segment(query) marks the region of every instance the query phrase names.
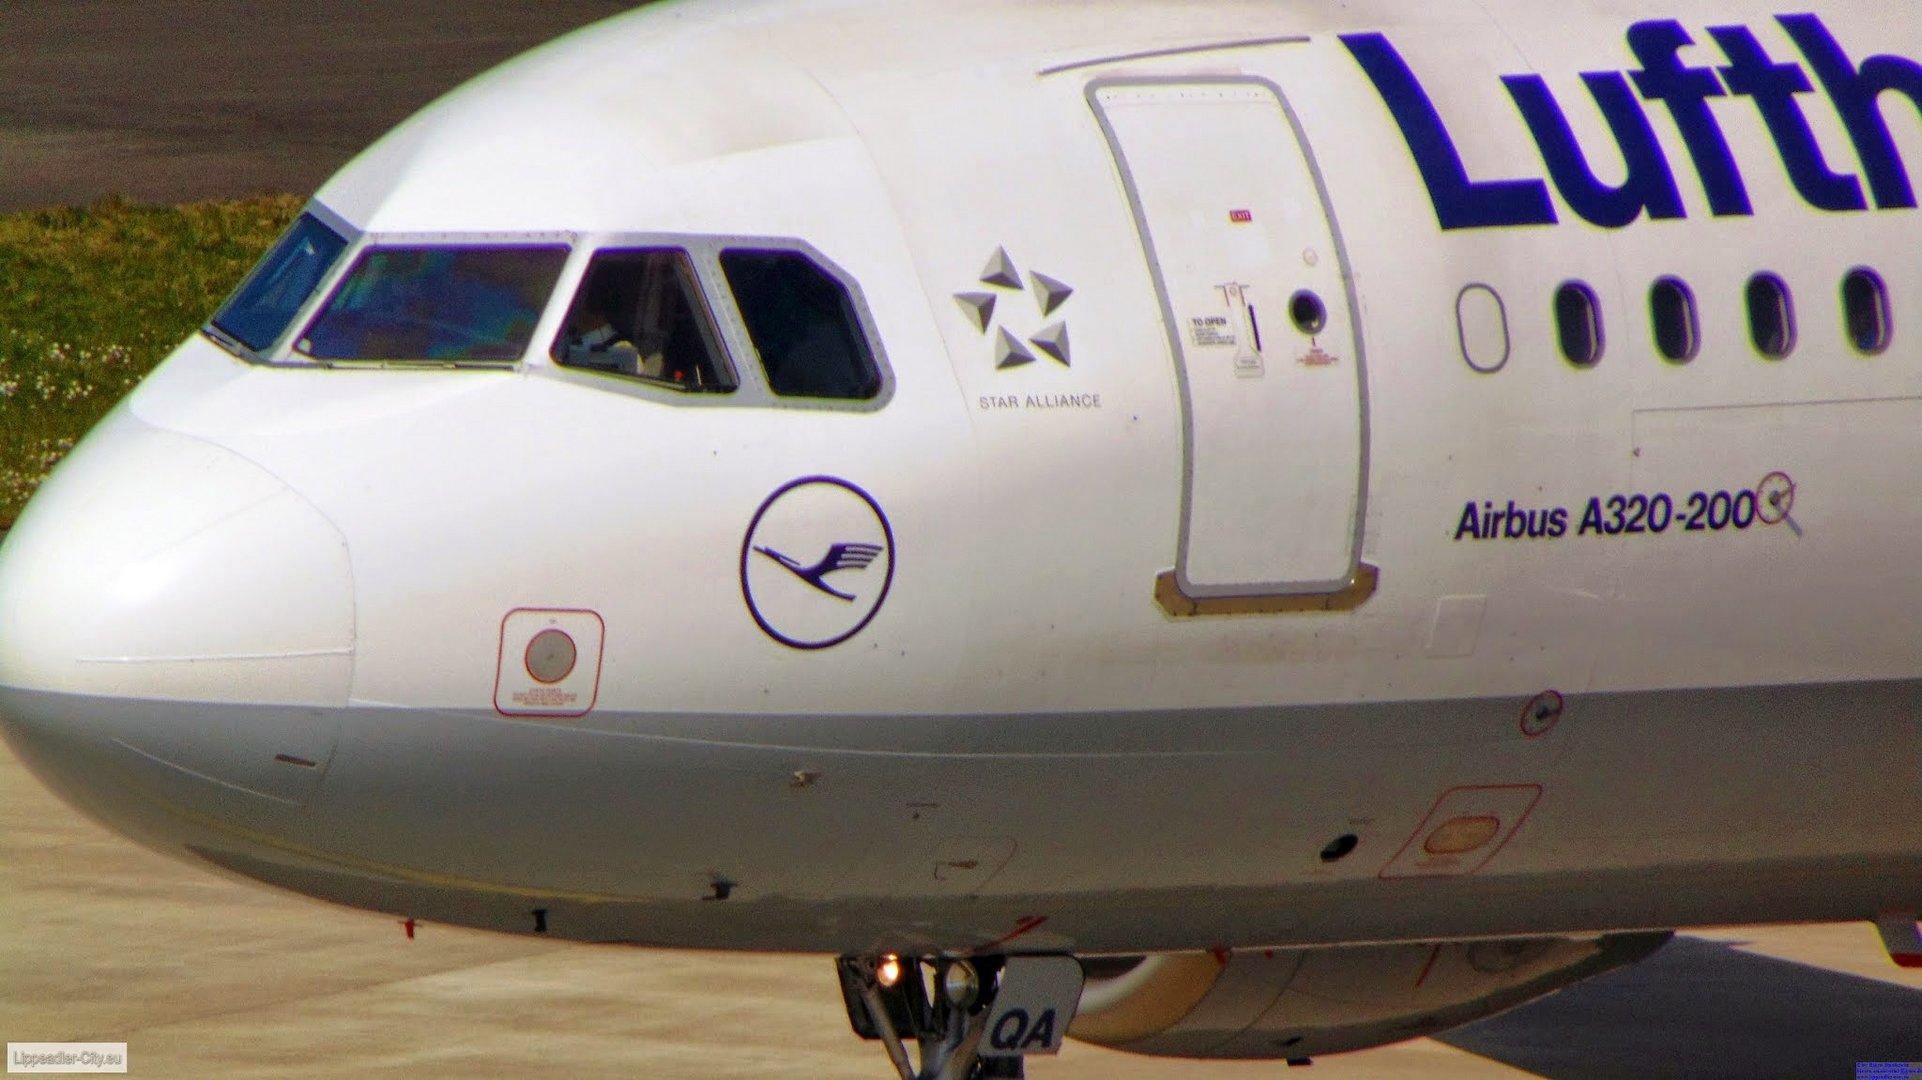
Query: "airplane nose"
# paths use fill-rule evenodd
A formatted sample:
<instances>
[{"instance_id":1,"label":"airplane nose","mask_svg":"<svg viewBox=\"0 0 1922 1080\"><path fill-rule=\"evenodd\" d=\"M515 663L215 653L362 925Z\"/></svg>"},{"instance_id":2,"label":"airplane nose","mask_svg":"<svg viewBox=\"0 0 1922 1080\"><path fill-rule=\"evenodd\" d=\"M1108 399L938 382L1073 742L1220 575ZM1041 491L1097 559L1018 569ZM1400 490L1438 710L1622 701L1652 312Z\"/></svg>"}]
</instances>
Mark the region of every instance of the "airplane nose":
<instances>
[{"instance_id":1,"label":"airplane nose","mask_svg":"<svg viewBox=\"0 0 1922 1080\"><path fill-rule=\"evenodd\" d=\"M297 704L344 704L354 643L353 595L346 540L312 505L267 471L223 447L146 424L124 410L81 443L34 499L0 551L0 609L7 617L0 639L0 684L22 689L151 699Z\"/></svg>"},{"instance_id":2,"label":"airplane nose","mask_svg":"<svg viewBox=\"0 0 1922 1080\"><path fill-rule=\"evenodd\" d=\"M37 493L0 549L0 724L28 764L72 800L114 821L112 787L132 779L172 790L175 802L204 803L207 788L297 807L311 794L335 743L336 709L348 699L355 645L354 596L347 540L313 505L262 467L219 445L147 424L123 406L87 436Z\"/></svg>"}]
</instances>

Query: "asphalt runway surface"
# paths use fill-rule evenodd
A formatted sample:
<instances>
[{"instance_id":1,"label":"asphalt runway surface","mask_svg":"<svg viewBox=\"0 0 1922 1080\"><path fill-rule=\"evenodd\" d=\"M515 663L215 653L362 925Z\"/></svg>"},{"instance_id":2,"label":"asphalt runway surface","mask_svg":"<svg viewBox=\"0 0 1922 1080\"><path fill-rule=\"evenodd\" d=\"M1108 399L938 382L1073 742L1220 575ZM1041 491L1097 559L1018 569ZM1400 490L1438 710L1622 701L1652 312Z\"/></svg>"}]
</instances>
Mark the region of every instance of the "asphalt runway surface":
<instances>
[{"instance_id":1,"label":"asphalt runway surface","mask_svg":"<svg viewBox=\"0 0 1922 1080\"><path fill-rule=\"evenodd\" d=\"M5 0L0 3L0 212L93 201L109 194L162 203L273 192L310 193L357 152L421 106L470 77L534 45L635 5L617 0L364 0L342 5L280 0Z\"/></svg>"},{"instance_id":2,"label":"asphalt runway surface","mask_svg":"<svg viewBox=\"0 0 1922 1080\"><path fill-rule=\"evenodd\" d=\"M599 949L424 925L411 941L396 922L232 881L145 851L89 822L44 791L10 753L0 748L0 1040L128 1042L131 1075L158 1077L816 1077L891 1078L882 1052L849 1034L828 958ZM309 192L362 147L429 99L521 49L629 6L605 0L368 0L346 7L267 0L8 0L0 5L0 212L91 201L112 194L157 203L275 191ZM1894 968L1866 924L1693 932L1641 964L1443 1037L1317 1061L1310 1076L1352 1078L1854 1077L1856 1061L1922 1061L1922 973ZM1138 1058L1074 1044L1060 1057L1031 1064L1033 1080L1239 1080L1284 1075L1281 1063L1190 1063Z\"/></svg>"}]
</instances>

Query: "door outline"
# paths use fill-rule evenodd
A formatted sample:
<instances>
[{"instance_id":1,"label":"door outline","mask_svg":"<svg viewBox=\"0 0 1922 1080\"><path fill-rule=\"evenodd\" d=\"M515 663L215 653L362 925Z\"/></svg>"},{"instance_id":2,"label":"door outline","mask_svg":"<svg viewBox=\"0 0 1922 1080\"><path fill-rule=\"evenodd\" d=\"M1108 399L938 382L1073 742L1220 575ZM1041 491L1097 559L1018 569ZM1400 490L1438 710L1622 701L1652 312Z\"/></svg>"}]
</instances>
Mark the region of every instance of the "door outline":
<instances>
[{"instance_id":1,"label":"door outline","mask_svg":"<svg viewBox=\"0 0 1922 1080\"><path fill-rule=\"evenodd\" d=\"M1379 581L1379 569L1361 561L1365 535L1372 437L1365 340L1352 264L1321 168L1295 111L1278 83L1261 76L1176 76L1105 77L1089 81L1083 93L1102 131L1125 192L1156 293L1181 405L1182 457L1182 489L1175 567L1156 576L1154 595L1159 606L1173 617L1353 610L1374 594ZM1182 580L1189 552L1195 468L1195 419L1187 358L1146 210L1124 147L1098 96L1105 88L1145 86L1196 87L1259 87L1271 94L1286 120L1308 172L1337 257L1353 343L1357 390L1359 451L1349 577L1319 582L1274 582L1255 589L1194 588Z\"/></svg>"}]
</instances>

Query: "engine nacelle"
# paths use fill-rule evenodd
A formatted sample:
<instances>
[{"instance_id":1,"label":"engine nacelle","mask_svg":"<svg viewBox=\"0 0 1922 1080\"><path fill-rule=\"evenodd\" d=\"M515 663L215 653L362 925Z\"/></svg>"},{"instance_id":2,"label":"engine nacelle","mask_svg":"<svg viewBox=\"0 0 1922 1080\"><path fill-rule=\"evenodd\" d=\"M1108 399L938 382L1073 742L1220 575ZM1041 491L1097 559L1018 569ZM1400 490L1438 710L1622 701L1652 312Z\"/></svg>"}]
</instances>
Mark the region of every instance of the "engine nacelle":
<instances>
[{"instance_id":1,"label":"engine nacelle","mask_svg":"<svg viewBox=\"0 0 1922 1080\"><path fill-rule=\"evenodd\" d=\"M1439 1032L1503 1011L1587 977L1642 959L1673 936L1667 931L1607 935L1593 938L1540 938L1161 955L1084 961L1089 977L1070 1035L1084 1041L1136 1053L1196 1058L1291 1059L1362 1049Z\"/></svg>"}]
</instances>

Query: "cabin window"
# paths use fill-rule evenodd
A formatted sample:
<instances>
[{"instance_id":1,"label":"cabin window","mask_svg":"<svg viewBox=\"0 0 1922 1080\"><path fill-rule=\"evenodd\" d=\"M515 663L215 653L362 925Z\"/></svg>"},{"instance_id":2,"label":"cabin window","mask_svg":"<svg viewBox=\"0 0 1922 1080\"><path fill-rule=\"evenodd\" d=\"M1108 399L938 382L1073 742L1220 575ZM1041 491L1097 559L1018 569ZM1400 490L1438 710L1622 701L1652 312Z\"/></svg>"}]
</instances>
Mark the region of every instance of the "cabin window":
<instances>
[{"instance_id":1,"label":"cabin window","mask_svg":"<svg viewBox=\"0 0 1922 1080\"><path fill-rule=\"evenodd\" d=\"M366 248L297 344L299 352L320 360L458 363L516 361L523 355L568 254L566 247L557 246L381 246Z\"/></svg>"},{"instance_id":2,"label":"cabin window","mask_svg":"<svg viewBox=\"0 0 1922 1080\"><path fill-rule=\"evenodd\" d=\"M774 395L855 400L874 398L881 390L882 378L846 285L803 253L794 251L730 249L722 252L720 262Z\"/></svg>"},{"instance_id":3,"label":"cabin window","mask_svg":"<svg viewBox=\"0 0 1922 1080\"><path fill-rule=\"evenodd\" d=\"M1562 354L1568 362L1580 368L1593 367L1602 357L1605 346L1604 332L1599 301L1593 290L1584 283L1573 281L1560 285L1555 295L1554 306L1558 337Z\"/></svg>"},{"instance_id":4,"label":"cabin window","mask_svg":"<svg viewBox=\"0 0 1922 1080\"><path fill-rule=\"evenodd\" d=\"M1483 284L1470 284L1459 294L1457 303L1458 338L1464 360L1476 372L1491 373L1501 370L1507 362L1510 354L1510 342L1503 301L1493 288Z\"/></svg>"},{"instance_id":5,"label":"cabin window","mask_svg":"<svg viewBox=\"0 0 1922 1080\"><path fill-rule=\"evenodd\" d=\"M1760 273L1751 278L1746 289L1746 304L1752 343L1758 352L1767 358L1780 359L1789 355L1795 347L1796 333L1792 299L1788 286L1780 277L1771 273Z\"/></svg>"},{"instance_id":6,"label":"cabin window","mask_svg":"<svg viewBox=\"0 0 1922 1080\"><path fill-rule=\"evenodd\" d=\"M1886 350L1892 339L1892 323L1886 286L1881 277L1869 269L1859 268L1850 272L1844 280L1842 292L1847 332L1855 349L1865 355L1876 355Z\"/></svg>"},{"instance_id":7,"label":"cabin window","mask_svg":"<svg viewBox=\"0 0 1922 1080\"><path fill-rule=\"evenodd\" d=\"M293 223L210 321L214 328L256 352L264 351L276 342L346 248L348 240L310 214L303 214Z\"/></svg>"},{"instance_id":8,"label":"cabin window","mask_svg":"<svg viewBox=\"0 0 1922 1080\"><path fill-rule=\"evenodd\" d=\"M550 354L562 366L631 377L687 391L726 392L737 386L687 251L678 249L621 249L596 252L569 309Z\"/></svg>"},{"instance_id":9,"label":"cabin window","mask_svg":"<svg viewBox=\"0 0 1922 1080\"><path fill-rule=\"evenodd\" d=\"M1650 294L1650 309L1655 341L1660 354L1671 363L1682 364L1691 361L1698 354L1701 342L1695 298L1688 286L1678 278L1666 277L1655 282Z\"/></svg>"}]
</instances>

